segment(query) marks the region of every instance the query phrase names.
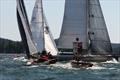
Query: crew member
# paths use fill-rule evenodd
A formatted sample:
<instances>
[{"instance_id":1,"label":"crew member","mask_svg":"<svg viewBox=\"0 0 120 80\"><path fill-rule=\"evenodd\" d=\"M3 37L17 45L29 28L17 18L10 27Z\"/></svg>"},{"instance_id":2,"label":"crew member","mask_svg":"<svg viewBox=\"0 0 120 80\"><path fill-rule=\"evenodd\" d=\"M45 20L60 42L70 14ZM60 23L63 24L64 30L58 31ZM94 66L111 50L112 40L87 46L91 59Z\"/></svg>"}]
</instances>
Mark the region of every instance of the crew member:
<instances>
[{"instance_id":1,"label":"crew member","mask_svg":"<svg viewBox=\"0 0 120 80\"><path fill-rule=\"evenodd\" d=\"M48 55L46 51L42 51L42 52L38 60L38 62L44 62L49 60L49 59Z\"/></svg>"}]
</instances>

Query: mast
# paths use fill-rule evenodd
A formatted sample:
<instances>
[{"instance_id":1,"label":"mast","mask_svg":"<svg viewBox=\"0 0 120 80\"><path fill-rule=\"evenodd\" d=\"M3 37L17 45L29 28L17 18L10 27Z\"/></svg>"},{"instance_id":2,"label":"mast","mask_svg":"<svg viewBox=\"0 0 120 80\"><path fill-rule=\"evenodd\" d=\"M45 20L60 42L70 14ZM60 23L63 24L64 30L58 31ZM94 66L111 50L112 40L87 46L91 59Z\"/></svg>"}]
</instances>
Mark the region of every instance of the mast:
<instances>
[{"instance_id":1,"label":"mast","mask_svg":"<svg viewBox=\"0 0 120 80\"><path fill-rule=\"evenodd\" d=\"M47 50L45 48L45 34L44 36L45 32L45 27L44 22L45 24L45 19L43 9L43 1L41 0L41 5L42 17L43 21L42 19L43 23L42 21L43 31L43 41L44 47L43 45L43 50Z\"/></svg>"},{"instance_id":2,"label":"mast","mask_svg":"<svg viewBox=\"0 0 120 80\"><path fill-rule=\"evenodd\" d=\"M28 58L30 57L30 54L34 54L37 53L36 47L35 46L32 40L30 28L29 22L27 16L27 15L24 4L23 0L17 0L17 16L18 24L20 32L22 39L23 42L26 49Z\"/></svg>"},{"instance_id":3,"label":"mast","mask_svg":"<svg viewBox=\"0 0 120 80\"><path fill-rule=\"evenodd\" d=\"M87 25L87 35L86 33L87 37L87 44L88 50L87 48L88 51L87 52L89 53L90 44L89 46L90 42L89 38L90 40L89 35L89 33L88 35L89 31L90 27L89 29L90 25L89 20L89 0L87 0L86 5L87 5L86 9L87 15L86 13L87 18L86 16L87 21L86 19L87 23L86 21Z\"/></svg>"},{"instance_id":4,"label":"mast","mask_svg":"<svg viewBox=\"0 0 120 80\"><path fill-rule=\"evenodd\" d=\"M108 54L113 51L112 50L112 49L108 33L104 18L100 4L99 0L89 0L89 24L90 22L89 28L90 29L89 32L90 43L91 41L90 45L91 45L90 47L93 54Z\"/></svg>"}]
</instances>

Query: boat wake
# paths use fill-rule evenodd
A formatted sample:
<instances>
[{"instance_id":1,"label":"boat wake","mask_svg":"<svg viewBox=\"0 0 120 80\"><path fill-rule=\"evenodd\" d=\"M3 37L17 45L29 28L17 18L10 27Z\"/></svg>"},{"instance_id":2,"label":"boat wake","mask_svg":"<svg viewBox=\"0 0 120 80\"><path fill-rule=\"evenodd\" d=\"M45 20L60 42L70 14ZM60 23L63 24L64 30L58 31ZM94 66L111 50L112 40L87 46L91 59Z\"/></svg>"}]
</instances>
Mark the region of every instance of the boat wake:
<instances>
[{"instance_id":1,"label":"boat wake","mask_svg":"<svg viewBox=\"0 0 120 80\"><path fill-rule=\"evenodd\" d=\"M106 69L106 67L99 66L97 63L93 63L94 65L92 67L84 68L83 67L77 68L72 67L71 63L70 62L66 63L62 63L58 62L55 64L50 65L53 67L54 67L66 69L72 69L76 70L81 69L88 69L97 70Z\"/></svg>"},{"instance_id":2,"label":"boat wake","mask_svg":"<svg viewBox=\"0 0 120 80\"><path fill-rule=\"evenodd\" d=\"M33 66L28 66L28 68L35 68L40 66L38 65L31 65Z\"/></svg>"},{"instance_id":3,"label":"boat wake","mask_svg":"<svg viewBox=\"0 0 120 80\"><path fill-rule=\"evenodd\" d=\"M106 67L103 67L98 65L94 65L94 66L86 68L87 69L97 70L106 69Z\"/></svg>"},{"instance_id":4,"label":"boat wake","mask_svg":"<svg viewBox=\"0 0 120 80\"><path fill-rule=\"evenodd\" d=\"M114 57L113 59L105 62L101 62L104 63L114 63L112 64L116 63L114 64L119 64L119 63Z\"/></svg>"},{"instance_id":5,"label":"boat wake","mask_svg":"<svg viewBox=\"0 0 120 80\"><path fill-rule=\"evenodd\" d=\"M70 62L66 63L58 62L55 64L51 64L52 67L54 67L66 69L76 69L78 68L73 68Z\"/></svg>"},{"instance_id":6,"label":"boat wake","mask_svg":"<svg viewBox=\"0 0 120 80\"><path fill-rule=\"evenodd\" d=\"M16 61L21 61L26 62L29 60L24 57L17 57L12 59Z\"/></svg>"},{"instance_id":7,"label":"boat wake","mask_svg":"<svg viewBox=\"0 0 120 80\"><path fill-rule=\"evenodd\" d=\"M72 67L71 63L69 62L56 62L58 63L48 65L42 64L34 65L28 66L28 68L32 68L41 67L56 68L70 69L76 70L80 69L84 69L82 67L80 68L76 68ZM106 67L100 66L99 63L92 62L93 66L92 67L84 68L85 69L98 70L105 69L109 69ZM26 58L22 56L23 57L19 57L13 58L13 60L18 61L26 62L29 60L27 59ZM114 64L113 63L117 64L120 63L113 58L114 59L109 61L103 62L102 61L103 65L105 62L105 64L110 63ZM117 69L115 68L108 68L111 69Z\"/></svg>"}]
</instances>

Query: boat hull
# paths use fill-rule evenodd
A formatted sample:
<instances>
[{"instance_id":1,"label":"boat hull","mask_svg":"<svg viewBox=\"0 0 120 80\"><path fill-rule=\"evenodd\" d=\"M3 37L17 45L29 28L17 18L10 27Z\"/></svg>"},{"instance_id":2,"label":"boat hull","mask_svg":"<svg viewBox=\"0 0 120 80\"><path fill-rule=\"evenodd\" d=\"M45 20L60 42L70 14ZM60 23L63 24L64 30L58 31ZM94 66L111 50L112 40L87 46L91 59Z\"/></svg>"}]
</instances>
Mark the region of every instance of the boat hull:
<instances>
[{"instance_id":1,"label":"boat hull","mask_svg":"<svg viewBox=\"0 0 120 80\"><path fill-rule=\"evenodd\" d=\"M42 62L34 61L28 61L26 64L26 66L36 65L43 64L47 65L54 64L58 61L55 59L50 59L50 60Z\"/></svg>"},{"instance_id":2,"label":"boat hull","mask_svg":"<svg viewBox=\"0 0 120 80\"><path fill-rule=\"evenodd\" d=\"M94 65L92 63L88 62L80 61L76 61L75 60L71 61L71 63L72 67L79 68L85 68L92 67Z\"/></svg>"},{"instance_id":3,"label":"boat hull","mask_svg":"<svg viewBox=\"0 0 120 80\"><path fill-rule=\"evenodd\" d=\"M80 59L80 60L88 62L105 62L113 59L113 57L108 55L83 55L79 57ZM66 55L61 54L57 56L58 61L66 61L73 60L74 59L74 55L72 54L68 55L70 54Z\"/></svg>"}]
</instances>

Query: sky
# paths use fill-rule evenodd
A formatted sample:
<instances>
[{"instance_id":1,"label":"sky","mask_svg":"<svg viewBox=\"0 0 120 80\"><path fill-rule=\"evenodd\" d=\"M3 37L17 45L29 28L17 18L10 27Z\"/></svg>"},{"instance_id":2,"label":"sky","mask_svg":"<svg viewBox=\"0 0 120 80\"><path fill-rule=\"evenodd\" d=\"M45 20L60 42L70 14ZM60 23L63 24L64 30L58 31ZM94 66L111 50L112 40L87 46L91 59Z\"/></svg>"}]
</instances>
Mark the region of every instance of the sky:
<instances>
[{"instance_id":1,"label":"sky","mask_svg":"<svg viewBox=\"0 0 120 80\"><path fill-rule=\"evenodd\" d=\"M0 0L0 37L10 39L16 41L21 41L21 39L17 23L16 12L16 0ZM100 1L104 16L107 26L107 27L111 42L114 43L120 43L120 0L100 0ZM43 0L43 6L44 10L47 20L48 23L50 27L50 29L52 33L54 38L58 38L59 37L62 25L62 23L64 12L64 2L66 1L62 0ZM29 20L30 22L31 18L32 12L34 6L35 0L24 0L25 2L25 4Z\"/></svg>"}]
</instances>

